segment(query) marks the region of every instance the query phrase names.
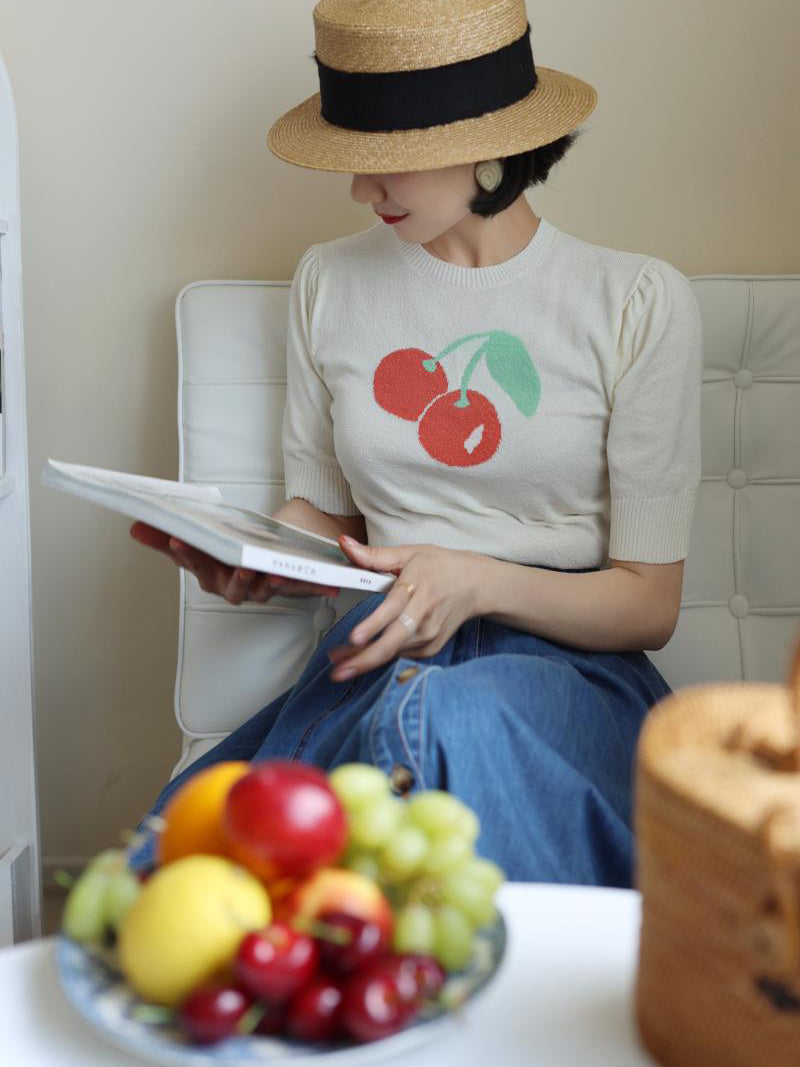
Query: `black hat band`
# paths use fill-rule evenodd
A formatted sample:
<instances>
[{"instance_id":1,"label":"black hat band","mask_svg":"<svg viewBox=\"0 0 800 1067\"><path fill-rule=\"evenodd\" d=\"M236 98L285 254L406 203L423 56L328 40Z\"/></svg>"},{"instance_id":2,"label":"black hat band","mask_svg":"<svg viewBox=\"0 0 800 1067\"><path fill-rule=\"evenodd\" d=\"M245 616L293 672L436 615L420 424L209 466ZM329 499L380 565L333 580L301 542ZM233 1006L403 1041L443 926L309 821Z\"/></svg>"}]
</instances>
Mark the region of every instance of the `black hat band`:
<instances>
[{"instance_id":1,"label":"black hat band","mask_svg":"<svg viewBox=\"0 0 800 1067\"><path fill-rule=\"evenodd\" d=\"M416 129L452 123L504 108L524 98L535 88L537 81L528 27L518 40L491 53L434 68L384 73L344 72L325 65L317 58L320 87L322 116L329 123L347 129L366 132L387 132Z\"/></svg>"}]
</instances>

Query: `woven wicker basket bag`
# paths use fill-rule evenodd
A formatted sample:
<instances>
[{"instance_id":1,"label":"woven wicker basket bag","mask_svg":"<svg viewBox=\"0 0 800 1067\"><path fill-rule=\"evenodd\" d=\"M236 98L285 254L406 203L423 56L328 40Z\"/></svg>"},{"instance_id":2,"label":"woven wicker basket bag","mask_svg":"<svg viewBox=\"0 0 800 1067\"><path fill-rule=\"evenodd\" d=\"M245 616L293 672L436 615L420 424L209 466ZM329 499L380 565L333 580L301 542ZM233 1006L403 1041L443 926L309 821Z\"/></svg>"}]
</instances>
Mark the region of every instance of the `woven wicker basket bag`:
<instances>
[{"instance_id":1,"label":"woven wicker basket bag","mask_svg":"<svg viewBox=\"0 0 800 1067\"><path fill-rule=\"evenodd\" d=\"M800 645L794 658L789 687L767 684L718 684L685 688L663 701L650 713L641 736L637 759L636 826L638 849L638 885L642 894L643 912L636 996L637 1025L649 1053L667 1067L798 1067L800 1063Z\"/></svg>"}]
</instances>

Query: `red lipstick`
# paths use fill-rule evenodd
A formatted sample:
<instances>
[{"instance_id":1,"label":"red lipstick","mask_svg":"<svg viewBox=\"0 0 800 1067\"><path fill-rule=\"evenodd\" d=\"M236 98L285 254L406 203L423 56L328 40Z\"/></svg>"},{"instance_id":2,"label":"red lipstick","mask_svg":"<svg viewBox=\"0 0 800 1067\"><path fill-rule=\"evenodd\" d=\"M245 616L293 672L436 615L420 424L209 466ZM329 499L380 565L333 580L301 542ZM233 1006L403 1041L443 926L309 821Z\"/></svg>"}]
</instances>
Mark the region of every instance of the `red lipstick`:
<instances>
[{"instance_id":1,"label":"red lipstick","mask_svg":"<svg viewBox=\"0 0 800 1067\"><path fill-rule=\"evenodd\" d=\"M397 223L408 217L406 214L399 216L381 215L378 213L380 218L387 224L392 225Z\"/></svg>"}]
</instances>

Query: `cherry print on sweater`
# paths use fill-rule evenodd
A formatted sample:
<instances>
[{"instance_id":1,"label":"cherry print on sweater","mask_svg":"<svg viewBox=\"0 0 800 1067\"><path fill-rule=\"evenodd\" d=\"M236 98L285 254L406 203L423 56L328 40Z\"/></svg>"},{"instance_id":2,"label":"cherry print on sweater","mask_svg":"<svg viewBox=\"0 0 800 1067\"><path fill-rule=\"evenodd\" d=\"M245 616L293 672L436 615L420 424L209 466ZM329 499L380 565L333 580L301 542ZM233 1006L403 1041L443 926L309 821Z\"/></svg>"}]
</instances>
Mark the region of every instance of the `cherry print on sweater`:
<instances>
[{"instance_id":1,"label":"cherry print on sweater","mask_svg":"<svg viewBox=\"0 0 800 1067\"><path fill-rule=\"evenodd\" d=\"M392 415L418 423L418 439L425 451L434 459L446 465L456 467L474 466L486 462L495 454L501 442L502 428L495 406L483 393L468 388L470 380L482 358L492 378L508 395L524 416L531 417L538 408L541 388L539 376L527 351L519 338L504 331L492 330L459 338L434 357L417 348L398 349L383 357L374 373L373 392L378 405ZM462 345L483 339L483 343L478 347L465 369L458 388L447 392L449 384L441 361Z\"/></svg>"}]
</instances>

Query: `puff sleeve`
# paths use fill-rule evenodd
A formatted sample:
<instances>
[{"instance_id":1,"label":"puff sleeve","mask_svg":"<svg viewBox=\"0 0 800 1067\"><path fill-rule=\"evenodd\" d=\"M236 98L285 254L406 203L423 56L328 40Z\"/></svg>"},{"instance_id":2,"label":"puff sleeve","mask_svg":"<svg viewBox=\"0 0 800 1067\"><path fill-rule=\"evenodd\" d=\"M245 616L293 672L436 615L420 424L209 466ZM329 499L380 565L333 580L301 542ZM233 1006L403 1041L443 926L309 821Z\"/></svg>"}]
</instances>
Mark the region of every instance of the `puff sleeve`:
<instances>
[{"instance_id":1,"label":"puff sleeve","mask_svg":"<svg viewBox=\"0 0 800 1067\"><path fill-rule=\"evenodd\" d=\"M702 375L702 334L699 310L688 280L666 262L650 259L642 270L623 310L617 357L617 367L607 439L610 503L609 558L650 563L671 563L685 558L688 553L691 524L701 473L700 438L700 410Z\"/></svg>"},{"instance_id":2,"label":"puff sleeve","mask_svg":"<svg viewBox=\"0 0 800 1067\"><path fill-rule=\"evenodd\" d=\"M317 246L312 246L302 256L295 273L290 291L287 345L287 380L282 439L286 500L299 496L326 513L346 515L358 514L348 483L337 461L335 453L331 394L315 363L312 336L312 321L318 296L319 274Z\"/></svg>"}]
</instances>

